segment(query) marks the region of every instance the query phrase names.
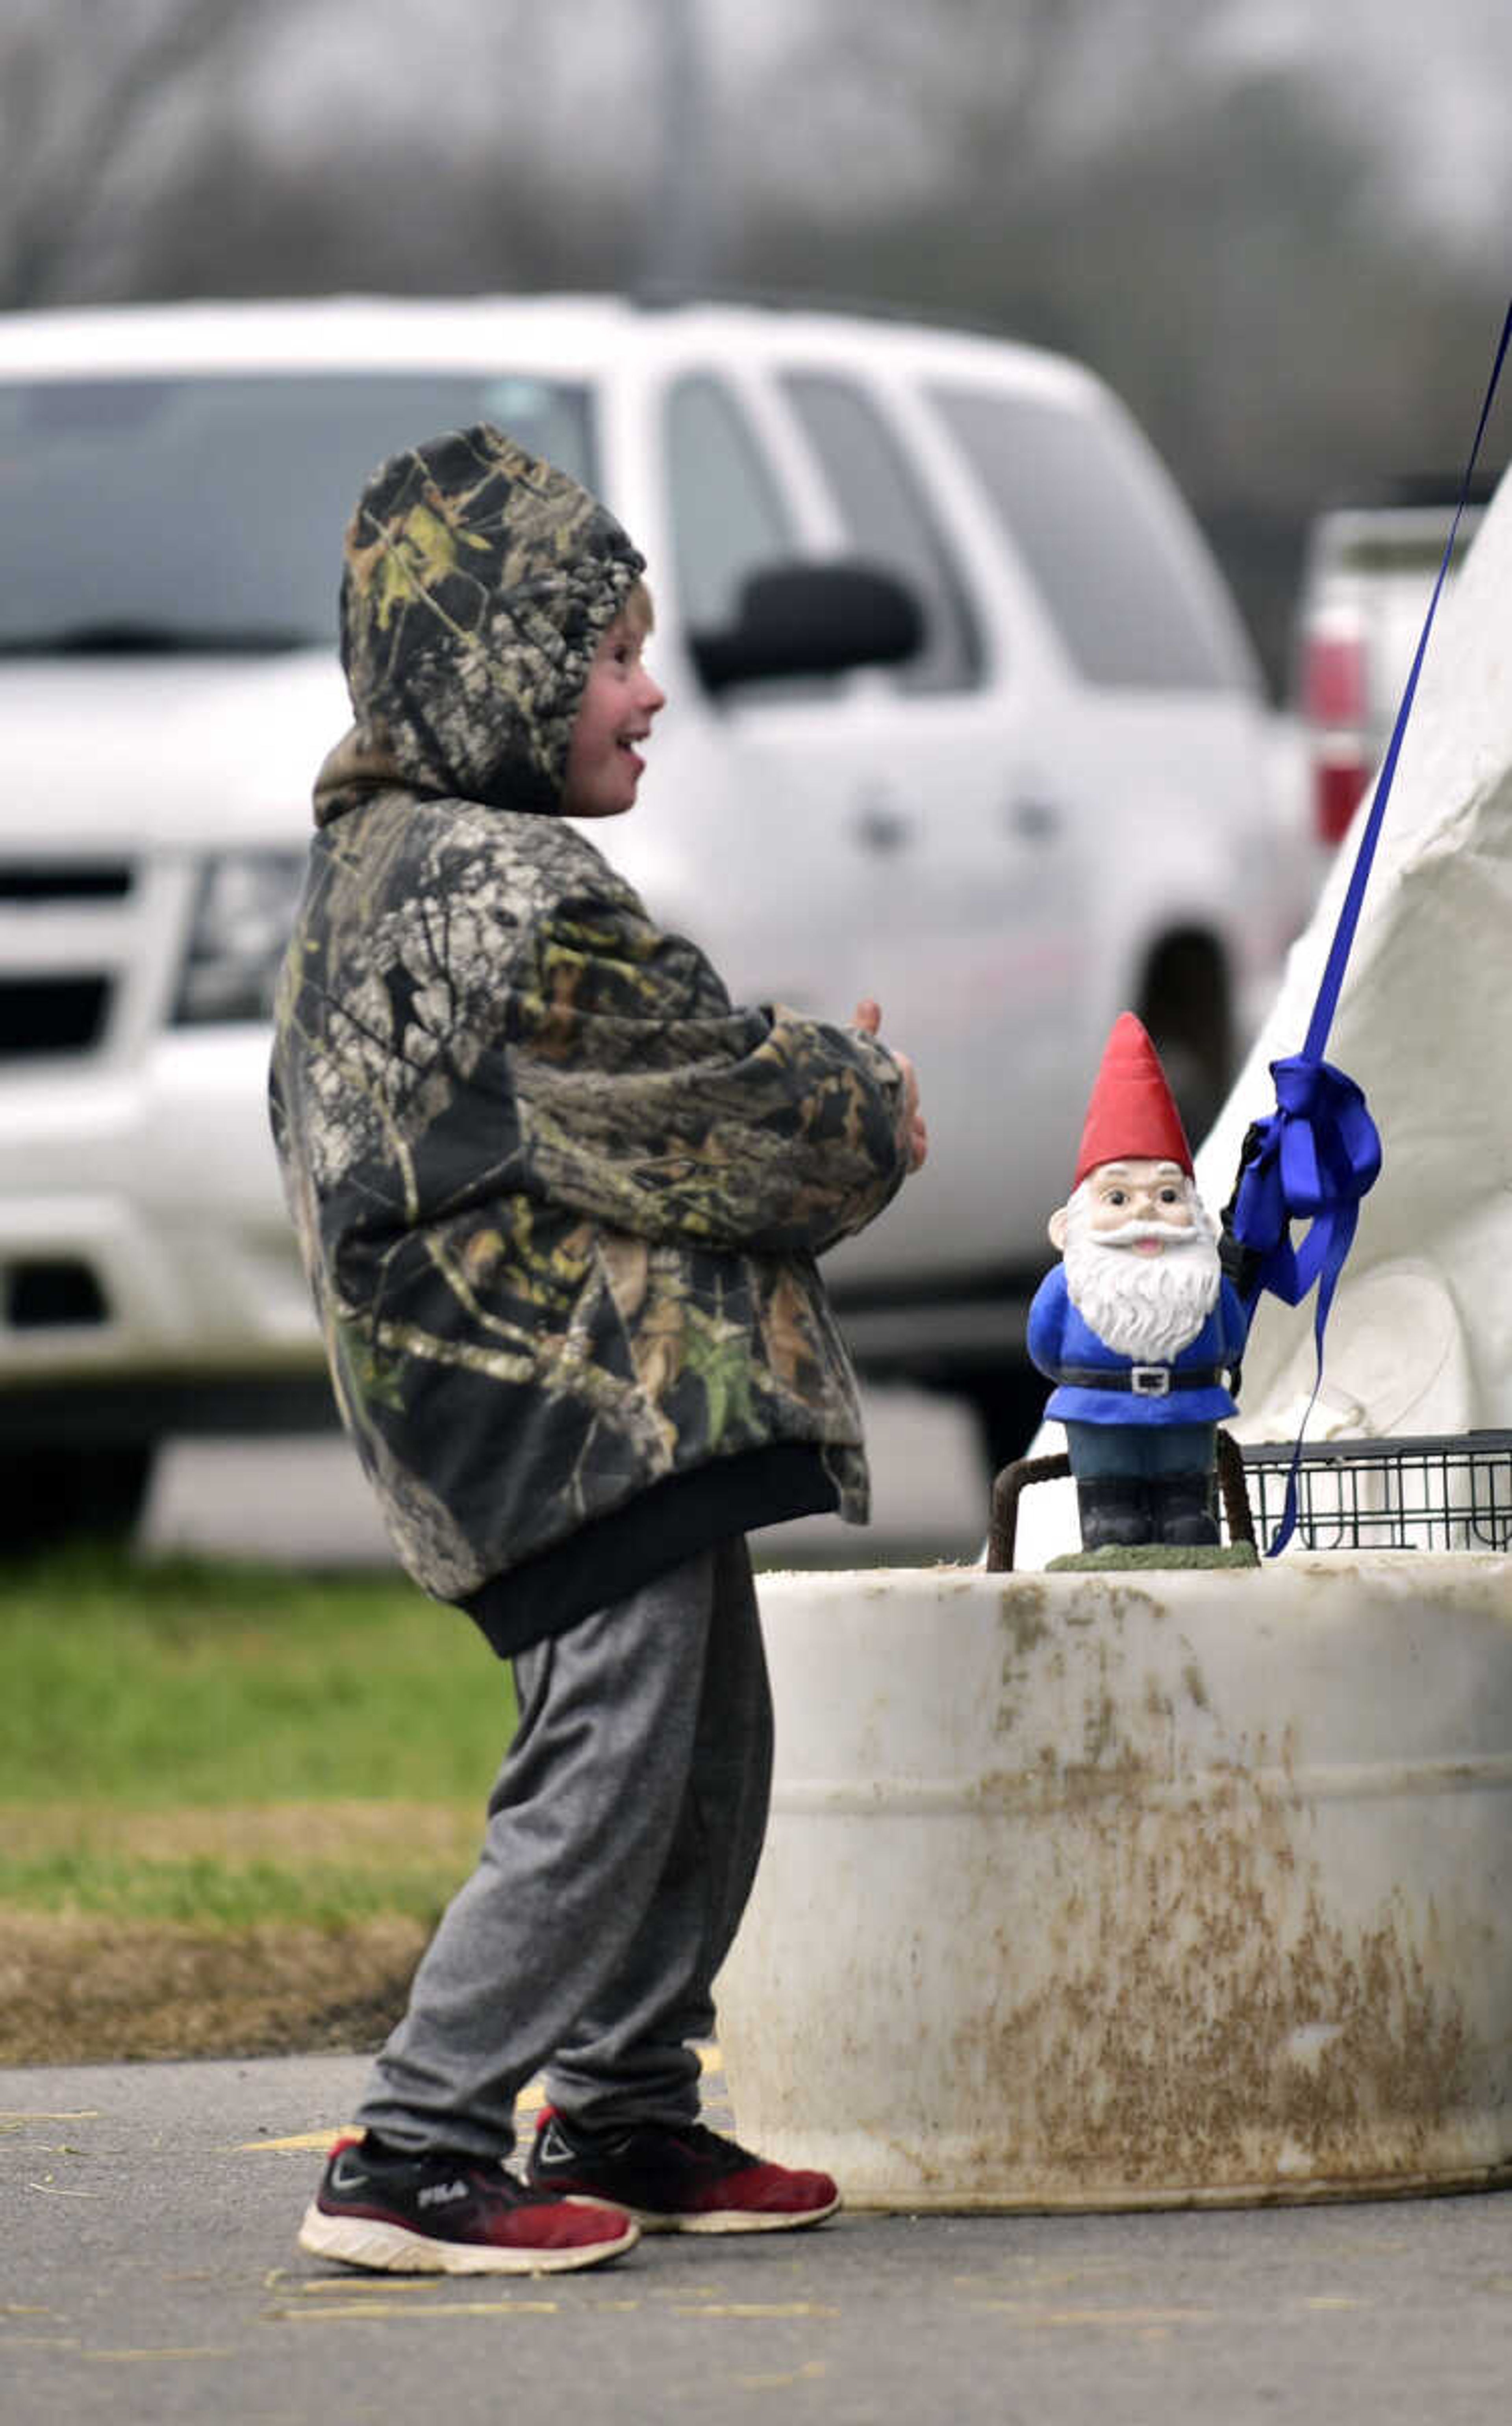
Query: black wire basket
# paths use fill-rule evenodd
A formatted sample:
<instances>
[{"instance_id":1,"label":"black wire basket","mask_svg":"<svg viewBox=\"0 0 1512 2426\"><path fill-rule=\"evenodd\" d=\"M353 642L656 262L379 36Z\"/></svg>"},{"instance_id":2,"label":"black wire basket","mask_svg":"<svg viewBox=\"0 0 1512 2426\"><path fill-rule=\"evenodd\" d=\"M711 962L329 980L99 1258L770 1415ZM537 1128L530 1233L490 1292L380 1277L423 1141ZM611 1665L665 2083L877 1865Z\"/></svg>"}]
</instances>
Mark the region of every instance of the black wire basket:
<instances>
[{"instance_id":1,"label":"black wire basket","mask_svg":"<svg viewBox=\"0 0 1512 2426\"><path fill-rule=\"evenodd\" d=\"M1297 1469L1297 1524L1291 1546L1318 1551L1506 1551L1512 1548L1512 1431L1486 1430L1460 1435L1339 1440L1303 1445ZM1242 1447L1243 1468L1257 1543L1263 1553L1281 1518L1294 1444L1265 1443Z\"/></svg>"}]
</instances>

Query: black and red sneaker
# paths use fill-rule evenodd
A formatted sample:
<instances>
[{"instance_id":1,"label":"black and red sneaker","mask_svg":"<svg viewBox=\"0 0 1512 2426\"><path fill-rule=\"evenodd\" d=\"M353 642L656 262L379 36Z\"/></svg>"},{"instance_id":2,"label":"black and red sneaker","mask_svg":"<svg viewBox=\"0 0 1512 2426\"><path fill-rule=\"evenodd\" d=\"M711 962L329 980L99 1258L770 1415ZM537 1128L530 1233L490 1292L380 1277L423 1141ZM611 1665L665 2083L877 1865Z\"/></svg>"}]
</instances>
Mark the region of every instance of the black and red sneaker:
<instances>
[{"instance_id":1,"label":"black and red sneaker","mask_svg":"<svg viewBox=\"0 0 1512 2426\"><path fill-rule=\"evenodd\" d=\"M645 2125L605 2136L590 2135L548 2106L540 2114L526 2168L531 2186L578 2197L607 2200L629 2213L646 2230L716 2234L801 2228L821 2223L842 2204L834 2180L824 2173L794 2171L762 2159L701 2124L678 2127Z\"/></svg>"},{"instance_id":2,"label":"black and red sneaker","mask_svg":"<svg viewBox=\"0 0 1512 2426\"><path fill-rule=\"evenodd\" d=\"M370 2136L339 2139L299 2231L299 2246L318 2256L373 2271L462 2273L537 2273L584 2268L613 2258L635 2245L639 2228L626 2213L612 2205L587 2204L527 2187L499 2164L469 2155L436 2152L416 2156L375 2145Z\"/></svg>"}]
</instances>

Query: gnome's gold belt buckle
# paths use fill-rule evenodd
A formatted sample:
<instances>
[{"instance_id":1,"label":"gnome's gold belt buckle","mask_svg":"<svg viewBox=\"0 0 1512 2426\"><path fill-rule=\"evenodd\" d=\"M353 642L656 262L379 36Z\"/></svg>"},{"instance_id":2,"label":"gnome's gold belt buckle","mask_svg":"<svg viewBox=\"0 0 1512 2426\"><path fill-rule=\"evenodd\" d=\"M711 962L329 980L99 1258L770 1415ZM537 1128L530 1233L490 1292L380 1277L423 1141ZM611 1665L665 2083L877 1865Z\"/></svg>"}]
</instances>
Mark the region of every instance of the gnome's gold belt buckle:
<instances>
[{"instance_id":1,"label":"gnome's gold belt buckle","mask_svg":"<svg viewBox=\"0 0 1512 2426\"><path fill-rule=\"evenodd\" d=\"M1130 1368L1129 1388L1134 1395L1149 1397L1163 1397L1169 1394L1171 1386L1171 1371L1167 1366L1136 1365Z\"/></svg>"}]
</instances>

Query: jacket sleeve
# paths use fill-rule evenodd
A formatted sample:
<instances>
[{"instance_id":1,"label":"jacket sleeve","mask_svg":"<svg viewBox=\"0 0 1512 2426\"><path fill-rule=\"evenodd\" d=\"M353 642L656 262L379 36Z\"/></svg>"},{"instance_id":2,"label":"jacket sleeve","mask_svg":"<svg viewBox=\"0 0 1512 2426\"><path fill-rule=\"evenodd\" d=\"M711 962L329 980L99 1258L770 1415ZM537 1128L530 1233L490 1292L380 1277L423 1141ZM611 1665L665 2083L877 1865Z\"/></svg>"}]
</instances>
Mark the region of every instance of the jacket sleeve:
<instances>
[{"instance_id":1,"label":"jacket sleeve","mask_svg":"<svg viewBox=\"0 0 1512 2426\"><path fill-rule=\"evenodd\" d=\"M642 1237L731 1249L817 1253L873 1220L895 1192L907 1168L896 1130L902 1103L902 1074L883 1047L778 1011L744 1053L700 1057L666 1071L629 1073L551 1069L525 1054L510 1056L525 1157L524 1189Z\"/></svg>"},{"instance_id":2,"label":"jacket sleeve","mask_svg":"<svg viewBox=\"0 0 1512 2426\"><path fill-rule=\"evenodd\" d=\"M861 1033L806 1019L781 1008L735 1009L695 947L623 914L544 921L534 933L523 981L509 990L498 1044L479 1055L469 1086L511 1106L515 1147L502 1183L651 1240L700 1244L722 1250L818 1253L870 1221L893 1197L907 1172L903 1071L886 1048Z\"/></svg>"}]
</instances>

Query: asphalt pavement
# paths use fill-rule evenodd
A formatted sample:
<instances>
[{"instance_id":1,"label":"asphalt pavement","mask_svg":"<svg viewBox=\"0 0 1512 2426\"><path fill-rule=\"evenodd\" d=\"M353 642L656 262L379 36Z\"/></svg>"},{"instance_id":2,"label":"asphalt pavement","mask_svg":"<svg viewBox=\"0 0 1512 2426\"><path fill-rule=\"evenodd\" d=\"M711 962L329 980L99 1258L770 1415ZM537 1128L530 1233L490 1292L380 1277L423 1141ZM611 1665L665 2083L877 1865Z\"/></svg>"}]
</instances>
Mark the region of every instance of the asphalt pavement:
<instances>
[{"instance_id":1,"label":"asphalt pavement","mask_svg":"<svg viewBox=\"0 0 1512 2426\"><path fill-rule=\"evenodd\" d=\"M734 2239L649 2238L617 2265L573 2276L433 2280L344 2273L302 2256L294 2239L329 2134L347 2117L365 2068L362 2059L325 2056L257 2062L0 2071L0 2417L7 2426L364 2426L367 2420L594 2420L598 2426L656 2426L694 2417L718 2426L778 2418L812 2426L930 2426L943 2418L1037 2426L1237 2426L1283 2418L1328 2426L1486 2426L1505 2417L1512 2376L1512 2198L1497 2195L1288 2208L1038 2215L844 2214L814 2232Z\"/></svg>"}]
</instances>

